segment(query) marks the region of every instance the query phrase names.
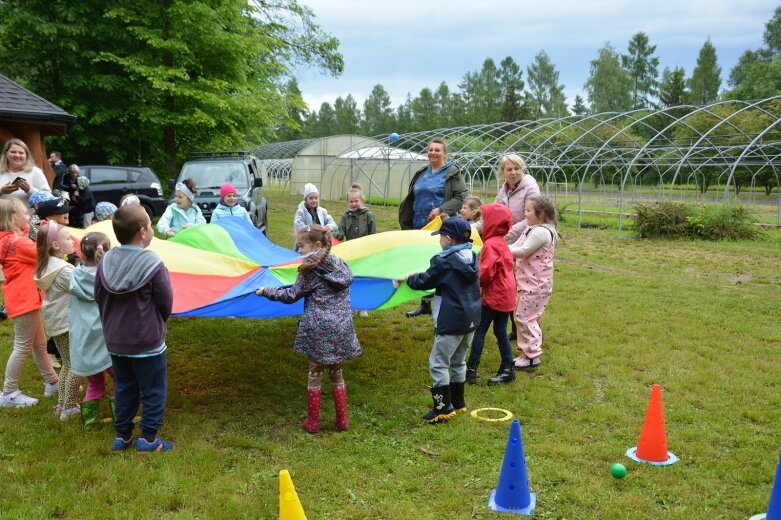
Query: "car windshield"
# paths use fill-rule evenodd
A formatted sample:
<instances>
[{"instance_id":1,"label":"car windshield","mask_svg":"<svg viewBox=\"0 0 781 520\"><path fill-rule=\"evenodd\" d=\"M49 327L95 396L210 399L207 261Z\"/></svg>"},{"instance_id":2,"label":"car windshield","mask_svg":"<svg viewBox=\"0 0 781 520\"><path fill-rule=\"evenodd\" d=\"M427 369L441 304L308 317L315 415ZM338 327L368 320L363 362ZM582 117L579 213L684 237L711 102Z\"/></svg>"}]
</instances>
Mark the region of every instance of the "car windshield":
<instances>
[{"instance_id":1,"label":"car windshield","mask_svg":"<svg viewBox=\"0 0 781 520\"><path fill-rule=\"evenodd\" d=\"M240 192L249 190L248 179L243 163L231 162L207 161L209 162L196 162L186 164L180 177L182 179L191 178L195 183L199 191L210 189L218 189L224 184L230 182Z\"/></svg>"}]
</instances>

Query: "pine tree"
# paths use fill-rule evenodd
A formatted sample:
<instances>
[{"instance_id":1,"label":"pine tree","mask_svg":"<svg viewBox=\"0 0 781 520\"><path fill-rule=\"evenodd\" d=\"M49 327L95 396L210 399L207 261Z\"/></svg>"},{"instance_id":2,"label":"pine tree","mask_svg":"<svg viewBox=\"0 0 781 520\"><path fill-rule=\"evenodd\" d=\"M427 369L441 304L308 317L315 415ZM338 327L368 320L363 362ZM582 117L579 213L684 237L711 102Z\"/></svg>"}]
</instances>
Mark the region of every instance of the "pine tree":
<instances>
[{"instance_id":1,"label":"pine tree","mask_svg":"<svg viewBox=\"0 0 781 520\"><path fill-rule=\"evenodd\" d=\"M631 37L628 46L628 53L621 56L622 66L629 76L632 84L631 92L633 108L637 109L651 106L651 98L655 96L657 83L659 58L652 56L656 49L655 45L650 45L648 35L642 32L638 32Z\"/></svg>"},{"instance_id":2,"label":"pine tree","mask_svg":"<svg viewBox=\"0 0 781 520\"><path fill-rule=\"evenodd\" d=\"M514 61L512 57L508 56L500 64L499 74L502 93L502 103L500 109L500 120L509 122L523 119L526 115L524 110L522 93L525 86L522 77L522 71L519 65Z\"/></svg>"},{"instance_id":3,"label":"pine tree","mask_svg":"<svg viewBox=\"0 0 781 520\"><path fill-rule=\"evenodd\" d=\"M718 65L718 61L715 48L708 37L701 49L693 72L687 83L689 90L689 99L692 104L697 105L707 105L717 100L721 81L721 69Z\"/></svg>"},{"instance_id":4,"label":"pine tree","mask_svg":"<svg viewBox=\"0 0 781 520\"><path fill-rule=\"evenodd\" d=\"M575 98L574 103L571 109L572 113L579 116L586 115L588 112L588 108L585 104L583 99L580 95L576 95Z\"/></svg>"},{"instance_id":5,"label":"pine tree","mask_svg":"<svg viewBox=\"0 0 781 520\"><path fill-rule=\"evenodd\" d=\"M662 75L662 79L659 85L659 92L658 94L660 107L665 108L682 105L686 102L687 97L685 73L683 67L675 67L672 71L666 66Z\"/></svg>"}]
</instances>

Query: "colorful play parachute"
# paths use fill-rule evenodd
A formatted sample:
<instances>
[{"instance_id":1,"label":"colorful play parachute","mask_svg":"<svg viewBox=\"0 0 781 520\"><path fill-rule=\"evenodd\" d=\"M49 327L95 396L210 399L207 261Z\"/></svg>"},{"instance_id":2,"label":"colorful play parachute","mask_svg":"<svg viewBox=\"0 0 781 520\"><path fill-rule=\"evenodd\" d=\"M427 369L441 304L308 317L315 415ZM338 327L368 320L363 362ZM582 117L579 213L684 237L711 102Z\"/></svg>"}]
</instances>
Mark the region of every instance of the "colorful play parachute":
<instances>
[{"instance_id":1,"label":"colorful play parachute","mask_svg":"<svg viewBox=\"0 0 781 520\"><path fill-rule=\"evenodd\" d=\"M170 240L153 239L150 248L162 258L170 273L174 292L174 314L180 316L271 318L301 314L303 310L303 300L291 305L274 302L255 296L257 287L276 287L294 284L300 260L298 254L271 242L257 229L242 219L229 217L215 224L207 224L185 229ZM332 253L346 261L355 275L351 288L352 308L369 310L389 308L420 297L424 293L412 290L404 283L396 290L391 282L413 272L422 272L428 268L430 258L440 250L438 236L431 236L431 229L437 229L441 223L437 218L426 230L385 232L337 244L332 249ZM109 220L94 225L86 230L72 230L72 234L80 238L88 231L99 231L109 235L113 245L118 245ZM479 251L481 244L478 233L473 232L475 250Z\"/></svg>"}]
</instances>

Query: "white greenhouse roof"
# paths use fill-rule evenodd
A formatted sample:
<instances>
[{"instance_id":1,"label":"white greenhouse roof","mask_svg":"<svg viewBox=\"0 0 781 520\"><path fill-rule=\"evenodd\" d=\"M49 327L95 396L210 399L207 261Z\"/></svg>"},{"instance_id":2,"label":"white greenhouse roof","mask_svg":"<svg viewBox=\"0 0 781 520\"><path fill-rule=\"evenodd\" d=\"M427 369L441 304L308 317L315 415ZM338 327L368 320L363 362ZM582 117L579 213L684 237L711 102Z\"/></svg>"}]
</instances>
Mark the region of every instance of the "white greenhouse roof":
<instances>
[{"instance_id":1,"label":"white greenhouse roof","mask_svg":"<svg viewBox=\"0 0 781 520\"><path fill-rule=\"evenodd\" d=\"M383 159L406 160L427 160L426 156L408 150L386 146L371 146L350 150L337 156L338 158L349 159Z\"/></svg>"}]
</instances>

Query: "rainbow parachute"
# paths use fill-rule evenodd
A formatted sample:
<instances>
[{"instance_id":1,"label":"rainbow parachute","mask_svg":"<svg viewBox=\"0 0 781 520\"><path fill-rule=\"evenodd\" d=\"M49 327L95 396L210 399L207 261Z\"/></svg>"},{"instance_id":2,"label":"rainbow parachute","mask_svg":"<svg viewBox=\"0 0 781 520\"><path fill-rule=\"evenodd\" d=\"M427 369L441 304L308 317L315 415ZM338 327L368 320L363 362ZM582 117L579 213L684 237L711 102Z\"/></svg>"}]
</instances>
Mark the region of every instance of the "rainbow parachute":
<instances>
[{"instance_id":1,"label":"rainbow parachute","mask_svg":"<svg viewBox=\"0 0 781 520\"><path fill-rule=\"evenodd\" d=\"M303 310L303 299L291 305L256 297L255 290L259 287L276 287L294 284L300 259L297 253L272 243L257 229L242 219L229 217L214 224L199 225L184 230L169 240L153 239L150 248L160 256L169 270L174 291L173 313L180 316L271 318L301 314ZM438 237L431 235L431 230L440 228L441 221L437 218L425 230L384 232L337 244L332 249L332 253L346 261L355 275L351 289L352 309L385 309L418 298L425 293L412 290L404 283L396 290L391 282L409 273L426 271L432 256L440 250ZM109 220L94 225L86 230L71 230L78 239L90 231L99 231L109 236L113 246L118 245ZM474 247L478 252L482 244L477 233L473 230Z\"/></svg>"}]
</instances>

